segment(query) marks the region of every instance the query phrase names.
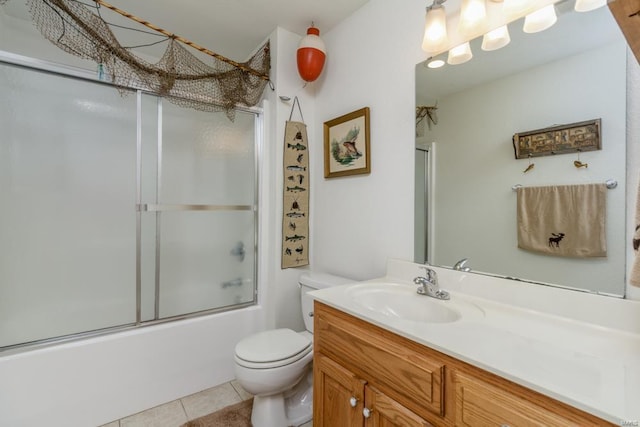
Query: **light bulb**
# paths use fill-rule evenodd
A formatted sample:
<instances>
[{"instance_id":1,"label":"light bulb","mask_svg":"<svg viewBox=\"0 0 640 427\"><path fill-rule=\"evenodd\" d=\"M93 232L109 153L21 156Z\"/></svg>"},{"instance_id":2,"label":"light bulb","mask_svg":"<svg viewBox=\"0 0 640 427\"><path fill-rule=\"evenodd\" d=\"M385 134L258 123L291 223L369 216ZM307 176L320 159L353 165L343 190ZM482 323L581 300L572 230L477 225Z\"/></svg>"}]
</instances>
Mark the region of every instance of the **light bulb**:
<instances>
[{"instance_id":1,"label":"light bulb","mask_svg":"<svg viewBox=\"0 0 640 427\"><path fill-rule=\"evenodd\" d=\"M463 0L461 8L459 24L458 25L458 32L465 36L475 36L485 31L487 26L486 13L485 0Z\"/></svg>"},{"instance_id":2,"label":"light bulb","mask_svg":"<svg viewBox=\"0 0 640 427\"><path fill-rule=\"evenodd\" d=\"M554 4L550 4L526 16L523 29L524 33L534 33L542 31L552 26L557 20Z\"/></svg>"},{"instance_id":3,"label":"light bulb","mask_svg":"<svg viewBox=\"0 0 640 427\"><path fill-rule=\"evenodd\" d=\"M447 63L451 65L456 65L464 63L472 59L473 55L470 46L469 41L455 47L450 50L448 56Z\"/></svg>"},{"instance_id":4,"label":"light bulb","mask_svg":"<svg viewBox=\"0 0 640 427\"><path fill-rule=\"evenodd\" d=\"M510 37L507 26L505 25L489 32L484 35L481 47L483 51L491 51L499 49L505 46L510 43Z\"/></svg>"},{"instance_id":5,"label":"light bulb","mask_svg":"<svg viewBox=\"0 0 640 427\"><path fill-rule=\"evenodd\" d=\"M445 65L445 61L441 59L431 60L427 65L427 67L430 68L434 69L439 68Z\"/></svg>"},{"instance_id":6,"label":"light bulb","mask_svg":"<svg viewBox=\"0 0 640 427\"><path fill-rule=\"evenodd\" d=\"M446 15L444 7L440 5L435 5L427 10L425 21L425 30L422 48L425 52L435 53L446 48L448 44L447 30L446 25Z\"/></svg>"}]
</instances>

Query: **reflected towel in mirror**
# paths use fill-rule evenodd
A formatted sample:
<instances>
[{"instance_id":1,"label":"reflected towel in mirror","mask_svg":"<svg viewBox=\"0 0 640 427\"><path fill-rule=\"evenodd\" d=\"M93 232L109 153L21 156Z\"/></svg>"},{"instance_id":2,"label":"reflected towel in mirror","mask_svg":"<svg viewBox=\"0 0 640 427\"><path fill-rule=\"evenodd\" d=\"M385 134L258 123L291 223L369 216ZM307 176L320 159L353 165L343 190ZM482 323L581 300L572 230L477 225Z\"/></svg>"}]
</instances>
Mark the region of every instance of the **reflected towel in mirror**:
<instances>
[{"instance_id":1,"label":"reflected towel in mirror","mask_svg":"<svg viewBox=\"0 0 640 427\"><path fill-rule=\"evenodd\" d=\"M606 257L606 184L585 184L581 185L546 186L538 187L523 187L517 189L517 209L518 243L519 248L551 255L569 257Z\"/></svg>"}]
</instances>

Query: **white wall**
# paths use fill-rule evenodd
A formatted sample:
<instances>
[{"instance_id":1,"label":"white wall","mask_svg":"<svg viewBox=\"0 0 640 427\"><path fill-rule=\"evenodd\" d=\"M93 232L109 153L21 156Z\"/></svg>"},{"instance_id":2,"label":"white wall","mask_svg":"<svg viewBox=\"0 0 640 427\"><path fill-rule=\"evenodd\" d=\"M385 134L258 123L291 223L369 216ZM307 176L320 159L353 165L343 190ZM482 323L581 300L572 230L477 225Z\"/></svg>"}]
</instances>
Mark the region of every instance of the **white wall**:
<instances>
[{"instance_id":1,"label":"white wall","mask_svg":"<svg viewBox=\"0 0 640 427\"><path fill-rule=\"evenodd\" d=\"M275 91L266 88L265 94L273 105L273 113L269 118L269 129L268 145L265 149L265 161L270 169L262 183L268 200L264 200L262 209L269 214L268 234L268 250L263 251L261 255L269 267L266 279L269 287L269 299L266 303L270 314L270 325L276 327L287 327L298 331L304 329L301 313L298 280L299 276L312 267L281 269L282 237L283 157L285 124L289 119L294 99L297 96L301 106L310 146L314 146L321 142L315 137L317 128L314 100L316 89L315 82L304 87L304 82L298 75L296 63L296 52L301 36L281 28L277 28L272 39L272 61L275 60L277 67L272 69L272 79L275 85ZM291 121L303 121L296 106ZM315 175L317 171L310 162L310 175ZM312 182L309 190L312 197L315 190ZM290 101L282 101L279 96L288 97ZM315 235L311 231L311 246ZM314 155L310 149L310 156Z\"/></svg>"},{"instance_id":2,"label":"white wall","mask_svg":"<svg viewBox=\"0 0 640 427\"><path fill-rule=\"evenodd\" d=\"M371 138L371 174L329 179L323 179L323 165L322 144L314 145L312 205L314 268L362 279L367 279L383 275L387 257L413 260L414 140L414 66L421 58L420 45L425 3L416 0L393 2L382 0L372 0L324 36L328 52L326 68L321 78L316 99L316 121L319 125L324 122L363 107L370 106ZM315 139L322 142L323 130L320 126L316 129Z\"/></svg>"}]
</instances>

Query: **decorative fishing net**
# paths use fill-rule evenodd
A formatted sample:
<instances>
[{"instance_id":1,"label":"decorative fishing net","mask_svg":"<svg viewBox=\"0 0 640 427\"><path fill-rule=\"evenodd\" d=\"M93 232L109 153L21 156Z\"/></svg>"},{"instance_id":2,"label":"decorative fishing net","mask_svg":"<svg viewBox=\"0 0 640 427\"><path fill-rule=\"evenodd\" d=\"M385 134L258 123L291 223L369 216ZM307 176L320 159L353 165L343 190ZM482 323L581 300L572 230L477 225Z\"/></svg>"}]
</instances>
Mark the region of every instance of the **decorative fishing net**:
<instances>
[{"instance_id":1,"label":"decorative fishing net","mask_svg":"<svg viewBox=\"0 0 640 427\"><path fill-rule=\"evenodd\" d=\"M212 65L206 64L189 52L174 38L169 40L167 48L159 62L153 64L138 57L119 43L106 22L87 7L72 0L27 0L33 21L43 36L64 51L84 59L90 59L102 65L111 82L120 88L134 87L155 93L178 105L206 111L225 111L231 120L234 116L234 107L239 105L254 106L259 102L268 79L270 64L270 51L268 42L260 48L254 56L246 62L238 64L213 53ZM8 0L0 0L1 5Z\"/></svg>"}]
</instances>

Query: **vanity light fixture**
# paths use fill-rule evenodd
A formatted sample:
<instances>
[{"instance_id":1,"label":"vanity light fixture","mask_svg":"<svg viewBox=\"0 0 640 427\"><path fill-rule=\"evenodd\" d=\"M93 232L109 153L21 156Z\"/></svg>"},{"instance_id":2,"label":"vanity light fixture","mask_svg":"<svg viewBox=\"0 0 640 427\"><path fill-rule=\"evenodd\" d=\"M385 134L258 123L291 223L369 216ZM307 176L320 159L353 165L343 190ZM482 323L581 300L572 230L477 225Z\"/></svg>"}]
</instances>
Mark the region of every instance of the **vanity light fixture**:
<instances>
[{"instance_id":1,"label":"vanity light fixture","mask_svg":"<svg viewBox=\"0 0 640 427\"><path fill-rule=\"evenodd\" d=\"M529 7L531 3L531 0L504 0L502 10L504 15L510 20L517 17L522 15Z\"/></svg>"},{"instance_id":2,"label":"vanity light fixture","mask_svg":"<svg viewBox=\"0 0 640 427\"><path fill-rule=\"evenodd\" d=\"M434 53L446 48L448 44L446 17L446 12L444 7L442 4L447 0L434 0L433 5L426 7L425 29L422 47L423 51Z\"/></svg>"},{"instance_id":3,"label":"vanity light fixture","mask_svg":"<svg viewBox=\"0 0 640 427\"><path fill-rule=\"evenodd\" d=\"M466 62L472 59L473 55L470 46L469 41L455 47L450 50L448 56L447 63L451 65L458 65Z\"/></svg>"},{"instance_id":4,"label":"vanity light fixture","mask_svg":"<svg viewBox=\"0 0 640 427\"><path fill-rule=\"evenodd\" d=\"M579 12L586 12L591 11L606 5L608 0L576 0L575 4L574 9Z\"/></svg>"},{"instance_id":5,"label":"vanity light fixture","mask_svg":"<svg viewBox=\"0 0 640 427\"><path fill-rule=\"evenodd\" d=\"M557 22L557 17L554 4L550 4L526 16L525 19L523 29L524 33L536 33L547 29Z\"/></svg>"},{"instance_id":6,"label":"vanity light fixture","mask_svg":"<svg viewBox=\"0 0 640 427\"><path fill-rule=\"evenodd\" d=\"M485 51L491 51L499 49L505 46L510 43L510 37L507 25L504 25L485 34L482 41L481 49Z\"/></svg>"},{"instance_id":7,"label":"vanity light fixture","mask_svg":"<svg viewBox=\"0 0 640 427\"><path fill-rule=\"evenodd\" d=\"M462 0L461 7L456 27L451 35L452 44L457 45L451 49L447 28L448 22L444 6L445 0L433 0L432 4L426 8L425 27L422 49L434 56L444 52L449 48L447 63L453 65L465 63L473 57L468 41L475 36L484 33L481 48L486 51L498 50L511 42L507 25L525 15L523 30L526 33L536 33L547 29L557 22L555 3L566 0L543 1L531 0L490 0L496 3L503 3L501 7L491 6L487 9L486 0ZM606 5L607 0L575 0L575 11L588 11ZM429 68L437 68L445 64L440 58L427 63ZM547 5L536 10L536 5L540 3ZM451 22L456 22L454 17Z\"/></svg>"},{"instance_id":8,"label":"vanity light fixture","mask_svg":"<svg viewBox=\"0 0 640 427\"><path fill-rule=\"evenodd\" d=\"M487 15L486 11L485 0L463 0L462 3L460 13L460 18L458 26L458 32L465 36L472 36L487 30Z\"/></svg>"}]
</instances>

